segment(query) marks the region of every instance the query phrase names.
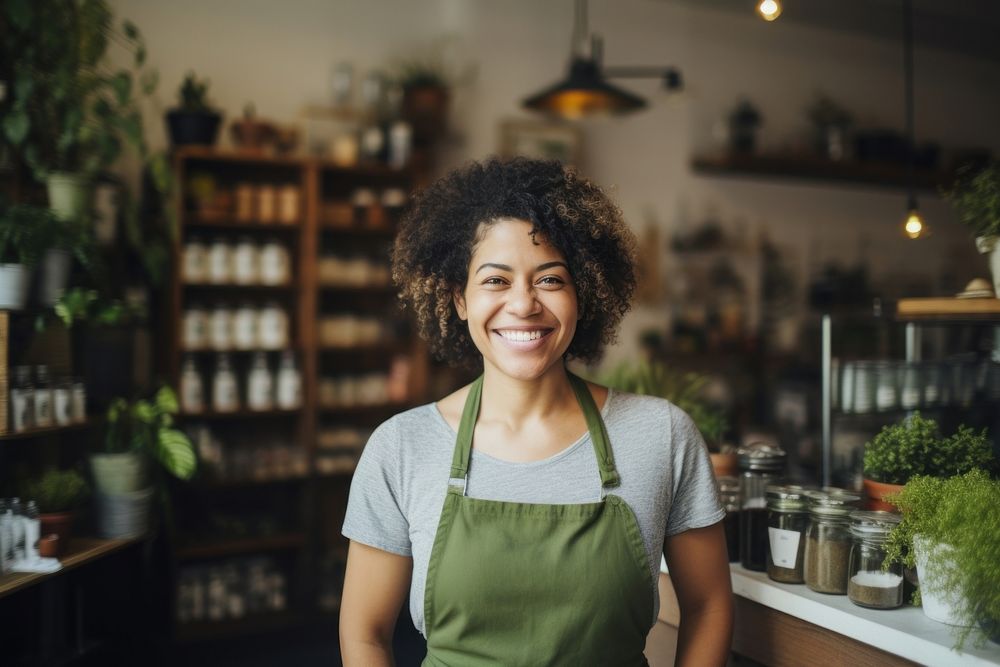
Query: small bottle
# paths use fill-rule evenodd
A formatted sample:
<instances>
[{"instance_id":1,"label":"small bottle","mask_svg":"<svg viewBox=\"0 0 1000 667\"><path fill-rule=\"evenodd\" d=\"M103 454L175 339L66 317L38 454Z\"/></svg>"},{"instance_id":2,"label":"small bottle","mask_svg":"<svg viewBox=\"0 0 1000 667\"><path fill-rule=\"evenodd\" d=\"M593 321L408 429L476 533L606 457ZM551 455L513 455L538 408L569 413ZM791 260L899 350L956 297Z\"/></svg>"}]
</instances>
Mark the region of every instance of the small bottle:
<instances>
[{"instance_id":1,"label":"small bottle","mask_svg":"<svg viewBox=\"0 0 1000 667\"><path fill-rule=\"evenodd\" d=\"M35 500L30 500L27 504L23 520L25 540L25 554L26 560L31 561L37 560L39 556L37 545L40 537L40 530L39 511Z\"/></svg>"},{"instance_id":2,"label":"small bottle","mask_svg":"<svg viewBox=\"0 0 1000 667\"><path fill-rule=\"evenodd\" d=\"M265 352L258 352L254 355L251 368L248 374L247 383L247 403L250 410L270 410L273 406L273 377L269 369Z\"/></svg>"},{"instance_id":3,"label":"small bottle","mask_svg":"<svg viewBox=\"0 0 1000 667\"><path fill-rule=\"evenodd\" d=\"M62 426L73 423L72 405L71 396L72 392L70 380L64 378L56 384L53 390L53 410L54 420L56 424Z\"/></svg>"},{"instance_id":4,"label":"small bottle","mask_svg":"<svg viewBox=\"0 0 1000 667\"><path fill-rule=\"evenodd\" d=\"M36 365L36 383L34 393L34 422L36 427L41 428L52 426L52 395L48 367L45 365Z\"/></svg>"},{"instance_id":5,"label":"small bottle","mask_svg":"<svg viewBox=\"0 0 1000 667\"><path fill-rule=\"evenodd\" d=\"M228 351L232 346L231 333L232 335L232 313L227 305L220 303L213 308L209 320L209 340L211 349L217 351Z\"/></svg>"},{"instance_id":6,"label":"small bottle","mask_svg":"<svg viewBox=\"0 0 1000 667\"><path fill-rule=\"evenodd\" d=\"M10 555L13 563L17 563L24 559L25 555L24 547L25 537L22 506L19 498L15 497L10 500L9 505L10 536L11 546Z\"/></svg>"},{"instance_id":7,"label":"small bottle","mask_svg":"<svg viewBox=\"0 0 1000 667\"><path fill-rule=\"evenodd\" d=\"M11 393L12 419L14 432L22 432L31 428L34 422L33 416L34 412L34 388L31 381L30 366L18 366L15 371L15 383Z\"/></svg>"},{"instance_id":8,"label":"small bottle","mask_svg":"<svg viewBox=\"0 0 1000 667\"><path fill-rule=\"evenodd\" d=\"M81 378L76 378L73 382L71 388L71 407L73 423L82 423L86 421L86 403L87 397L85 384Z\"/></svg>"},{"instance_id":9,"label":"small bottle","mask_svg":"<svg viewBox=\"0 0 1000 667\"><path fill-rule=\"evenodd\" d=\"M224 237L217 237L213 242L209 249L208 273L207 278L209 283L218 284L224 284L229 283L232 279L231 252L230 246Z\"/></svg>"},{"instance_id":10,"label":"small bottle","mask_svg":"<svg viewBox=\"0 0 1000 667\"><path fill-rule=\"evenodd\" d=\"M399 169L404 168L410 159L412 139L412 131L409 125L404 121L397 121L390 126L389 133L389 164L392 168Z\"/></svg>"},{"instance_id":11,"label":"small bottle","mask_svg":"<svg viewBox=\"0 0 1000 667\"><path fill-rule=\"evenodd\" d=\"M233 313L231 325L232 329L231 335L233 346L239 350L252 350L258 345L257 320L257 312L252 303L244 302Z\"/></svg>"},{"instance_id":12,"label":"small bottle","mask_svg":"<svg viewBox=\"0 0 1000 667\"><path fill-rule=\"evenodd\" d=\"M238 410L239 406L238 391L236 376L232 368L229 355L224 353L218 355L213 380L213 409L219 412L232 412Z\"/></svg>"},{"instance_id":13,"label":"small bottle","mask_svg":"<svg viewBox=\"0 0 1000 667\"><path fill-rule=\"evenodd\" d=\"M12 563L12 550L10 528L10 520L11 516L7 499L0 499L0 575L5 574L10 571Z\"/></svg>"},{"instance_id":14,"label":"small bottle","mask_svg":"<svg viewBox=\"0 0 1000 667\"><path fill-rule=\"evenodd\" d=\"M286 349L282 355L280 367L277 376L277 404L280 409L295 409L301 406L301 378L292 351Z\"/></svg>"},{"instance_id":15,"label":"small bottle","mask_svg":"<svg viewBox=\"0 0 1000 667\"><path fill-rule=\"evenodd\" d=\"M269 302L258 311L256 331L258 345L262 348L268 350L275 350L289 347L289 320L288 315L282 307L276 302Z\"/></svg>"},{"instance_id":16,"label":"small bottle","mask_svg":"<svg viewBox=\"0 0 1000 667\"><path fill-rule=\"evenodd\" d=\"M240 238L233 250L232 262L233 272L233 282L242 285L251 285L259 282L259 254L257 246L251 238L245 236Z\"/></svg>"},{"instance_id":17,"label":"small bottle","mask_svg":"<svg viewBox=\"0 0 1000 667\"><path fill-rule=\"evenodd\" d=\"M186 413L191 414L201 413L204 409L204 389L202 379L192 355L187 355L183 363L180 380L180 396L181 410Z\"/></svg>"},{"instance_id":18,"label":"small bottle","mask_svg":"<svg viewBox=\"0 0 1000 667\"><path fill-rule=\"evenodd\" d=\"M202 283L206 281L208 277L208 251L202 239L198 237L193 237L184 244L182 262L182 273L184 282L191 284Z\"/></svg>"},{"instance_id":19,"label":"small bottle","mask_svg":"<svg viewBox=\"0 0 1000 667\"><path fill-rule=\"evenodd\" d=\"M200 304L194 303L184 310L182 326L182 347L187 350L199 350L204 349L208 346L209 334L209 318L207 312Z\"/></svg>"},{"instance_id":20,"label":"small bottle","mask_svg":"<svg viewBox=\"0 0 1000 667\"><path fill-rule=\"evenodd\" d=\"M265 241L259 252L259 269L258 276L260 284L273 286L289 284L291 275L290 262L290 254L288 248L276 239L271 238Z\"/></svg>"}]
</instances>

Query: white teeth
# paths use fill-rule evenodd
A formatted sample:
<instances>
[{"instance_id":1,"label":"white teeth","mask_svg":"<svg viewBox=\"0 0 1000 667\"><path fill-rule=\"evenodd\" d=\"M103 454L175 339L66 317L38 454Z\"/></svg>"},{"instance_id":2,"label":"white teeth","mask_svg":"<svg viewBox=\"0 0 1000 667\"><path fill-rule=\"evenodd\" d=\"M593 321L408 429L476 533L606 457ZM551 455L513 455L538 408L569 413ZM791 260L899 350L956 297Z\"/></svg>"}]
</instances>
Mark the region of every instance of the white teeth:
<instances>
[{"instance_id":1,"label":"white teeth","mask_svg":"<svg viewBox=\"0 0 1000 667\"><path fill-rule=\"evenodd\" d=\"M543 331L539 330L529 331L505 330L498 330L498 333L506 339L518 342L525 342L537 339L543 336Z\"/></svg>"}]
</instances>

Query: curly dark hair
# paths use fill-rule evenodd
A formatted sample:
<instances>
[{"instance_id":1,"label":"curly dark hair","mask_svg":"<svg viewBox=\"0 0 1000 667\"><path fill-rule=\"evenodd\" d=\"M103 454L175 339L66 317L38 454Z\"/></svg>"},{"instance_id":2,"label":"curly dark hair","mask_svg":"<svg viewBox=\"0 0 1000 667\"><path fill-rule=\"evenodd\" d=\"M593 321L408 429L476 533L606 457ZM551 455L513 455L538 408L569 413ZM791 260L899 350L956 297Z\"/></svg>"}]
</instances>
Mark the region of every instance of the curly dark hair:
<instances>
[{"instance_id":1,"label":"curly dark hair","mask_svg":"<svg viewBox=\"0 0 1000 667\"><path fill-rule=\"evenodd\" d=\"M636 242L619 209L597 185L555 161L516 158L507 160L492 158L482 162L472 162L444 176L417 195L411 209L402 220L393 251L392 276L402 302L414 310L419 334L428 342L433 355L455 365L476 366L482 360L469 335L467 323L459 319L453 304L454 293L465 289L471 258L486 226L507 217L532 223L532 235L539 234L564 255L577 293L580 320L566 356L589 362L599 358L605 345L614 341L618 324L629 308L636 282L635 270Z\"/></svg>"}]
</instances>

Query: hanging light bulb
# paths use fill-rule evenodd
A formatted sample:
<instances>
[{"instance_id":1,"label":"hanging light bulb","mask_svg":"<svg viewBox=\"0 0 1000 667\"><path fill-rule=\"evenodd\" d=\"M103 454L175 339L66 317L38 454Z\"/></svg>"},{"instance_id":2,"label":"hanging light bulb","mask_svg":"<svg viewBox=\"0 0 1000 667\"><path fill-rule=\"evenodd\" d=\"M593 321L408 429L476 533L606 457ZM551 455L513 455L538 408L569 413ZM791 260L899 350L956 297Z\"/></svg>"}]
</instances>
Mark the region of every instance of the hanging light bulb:
<instances>
[{"instance_id":1,"label":"hanging light bulb","mask_svg":"<svg viewBox=\"0 0 1000 667\"><path fill-rule=\"evenodd\" d=\"M916 239L925 234L926 227L920 215L918 210L914 208L910 210L904 224L904 230L907 236L911 239Z\"/></svg>"},{"instance_id":2,"label":"hanging light bulb","mask_svg":"<svg viewBox=\"0 0 1000 667\"><path fill-rule=\"evenodd\" d=\"M757 12L760 16L760 17L769 22L776 20L782 14L782 8L780 0L760 0L757 6Z\"/></svg>"}]
</instances>

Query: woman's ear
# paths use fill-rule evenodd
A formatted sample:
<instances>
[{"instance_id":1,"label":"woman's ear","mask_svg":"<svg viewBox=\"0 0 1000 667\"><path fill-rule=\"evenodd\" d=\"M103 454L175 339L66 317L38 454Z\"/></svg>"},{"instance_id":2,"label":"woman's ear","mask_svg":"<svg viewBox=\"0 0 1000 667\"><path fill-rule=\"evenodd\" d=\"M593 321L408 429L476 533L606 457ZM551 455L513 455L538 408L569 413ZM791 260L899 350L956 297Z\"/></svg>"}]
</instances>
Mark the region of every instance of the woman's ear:
<instances>
[{"instance_id":1,"label":"woman's ear","mask_svg":"<svg viewBox=\"0 0 1000 667\"><path fill-rule=\"evenodd\" d=\"M467 315L466 304L464 298L464 294L459 290L455 290L453 293L453 300L459 319L464 321L467 320Z\"/></svg>"}]
</instances>

